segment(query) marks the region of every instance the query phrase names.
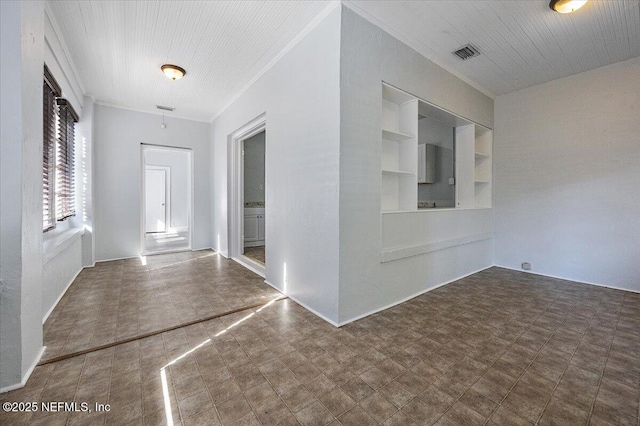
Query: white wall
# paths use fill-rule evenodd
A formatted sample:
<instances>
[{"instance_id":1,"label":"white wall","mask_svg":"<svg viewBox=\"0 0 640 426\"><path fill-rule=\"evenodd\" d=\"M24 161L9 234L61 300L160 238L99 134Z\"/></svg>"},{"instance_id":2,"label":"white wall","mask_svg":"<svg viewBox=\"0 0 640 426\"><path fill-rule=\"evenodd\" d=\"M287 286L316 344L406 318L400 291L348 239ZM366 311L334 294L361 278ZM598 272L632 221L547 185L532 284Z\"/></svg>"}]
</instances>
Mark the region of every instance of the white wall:
<instances>
[{"instance_id":1,"label":"white wall","mask_svg":"<svg viewBox=\"0 0 640 426\"><path fill-rule=\"evenodd\" d=\"M261 132L256 135L244 141L244 202L265 202L265 132Z\"/></svg>"},{"instance_id":2,"label":"white wall","mask_svg":"<svg viewBox=\"0 0 640 426\"><path fill-rule=\"evenodd\" d=\"M189 221L188 213L189 193L189 182L190 178L189 167L189 154L186 152L150 149L146 151L145 157L146 165L166 166L170 168L170 220L169 227L174 228L187 228Z\"/></svg>"},{"instance_id":3,"label":"white wall","mask_svg":"<svg viewBox=\"0 0 640 426\"><path fill-rule=\"evenodd\" d=\"M41 306L42 292L42 94L44 35L44 2L1 1L0 6L0 54L1 72L0 85L2 118L0 122L0 368L0 389L6 390L23 385L43 351L42 342Z\"/></svg>"},{"instance_id":4,"label":"white wall","mask_svg":"<svg viewBox=\"0 0 640 426\"><path fill-rule=\"evenodd\" d=\"M92 99L85 96L80 120L76 125L76 194L76 205L77 211L76 220L80 222L83 228L82 242L82 265L86 267L95 265L95 256L94 219L94 189L93 168L95 163L93 143L94 139L94 104Z\"/></svg>"},{"instance_id":5,"label":"white wall","mask_svg":"<svg viewBox=\"0 0 640 426\"><path fill-rule=\"evenodd\" d=\"M62 90L62 96L70 102L80 117L79 121L75 126L75 163L74 174L76 194L76 215L68 219L63 223L57 223L56 228L43 234L42 320L46 319L71 283L84 266L92 266L95 261L93 239L92 167L93 121L93 102L91 98L83 96L81 85L66 54L48 9L45 4L44 25L44 61Z\"/></svg>"},{"instance_id":6,"label":"white wall","mask_svg":"<svg viewBox=\"0 0 640 426\"><path fill-rule=\"evenodd\" d=\"M139 256L141 252L140 230L141 198L141 143L192 149L194 161L194 200L193 249L202 249L211 247L210 234L210 170L209 125L205 123L169 117L165 117L166 129L160 127L162 116L99 105L95 106L95 165L94 169L95 201L95 234L96 256L97 261Z\"/></svg>"},{"instance_id":7,"label":"white wall","mask_svg":"<svg viewBox=\"0 0 640 426\"><path fill-rule=\"evenodd\" d=\"M640 57L497 97L496 102L496 122L494 136L495 179L494 200L496 222L495 264L519 270L522 262L531 262L533 272L580 281L640 291Z\"/></svg>"},{"instance_id":8,"label":"white wall","mask_svg":"<svg viewBox=\"0 0 640 426\"><path fill-rule=\"evenodd\" d=\"M436 105L488 127L493 127L493 100L478 91L343 6L341 40L341 99L340 222L340 267L339 322L344 323L397 302L438 285L492 265L493 250L491 237L467 244L458 242L492 232L492 220L490 210L476 210L441 212L432 211L411 213L409 218L398 214L381 214L381 144L380 123L382 95L380 82L385 81ZM383 235L394 234L408 235L412 238L397 242L405 247L430 244L439 241L440 233L427 232L416 235L411 232L412 226L418 226L422 229L439 229L446 238L458 241L452 247L381 264L381 253L388 243L383 240Z\"/></svg>"},{"instance_id":9,"label":"white wall","mask_svg":"<svg viewBox=\"0 0 640 426\"><path fill-rule=\"evenodd\" d=\"M337 321L339 152L340 134L339 124L340 8L335 8L229 107L211 126L212 137L213 201L214 217L213 238L215 247L224 255L228 255L228 152L229 136L255 118L266 112L266 232L267 250L266 281L331 321ZM283 282L285 263L287 282Z\"/></svg>"},{"instance_id":10,"label":"white wall","mask_svg":"<svg viewBox=\"0 0 640 426\"><path fill-rule=\"evenodd\" d=\"M75 278L83 268L83 258L82 253L83 249L82 234L77 233L63 243L63 248L52 257L48 258L46 254L43 262L42 305L41 314L42 322L47 319L50 314L60 300Z\"/></svg>"},{"instance_id":11,"label":"white wall","mask_svg":"<svg viewBox=\"0 0 640 426\"><path fill-rule=\"evenodd\" d=\"M55 78L63 93L63 97L70 103L79 115L84 105L85 100L81 83L73 68L69 59L66 55L62 42L56 31L56 27L53 16L49 9L48 5L45 5L44 25L45 31L44 60L52 74Z\"/></svg>"}]
</instances>

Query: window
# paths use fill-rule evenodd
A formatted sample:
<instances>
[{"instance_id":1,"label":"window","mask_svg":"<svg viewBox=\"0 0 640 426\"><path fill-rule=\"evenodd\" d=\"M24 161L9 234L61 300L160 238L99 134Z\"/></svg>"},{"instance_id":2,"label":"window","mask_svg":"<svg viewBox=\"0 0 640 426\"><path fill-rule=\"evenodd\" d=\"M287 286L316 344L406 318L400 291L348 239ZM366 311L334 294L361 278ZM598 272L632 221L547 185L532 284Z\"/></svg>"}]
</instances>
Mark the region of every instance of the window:
<instances>
[{"instance_id":1,"label":"window","mask_svg":"<svg viewBox=\"0 0 640 426\"><path fill-rule=\"evenodd\" d=\"M43 99L43 232L55 228L56 221L62 221L75 215L74 166L74 127L79 118L72 107L61 95L61 89L45 65L44 70Z\"/></svg>"}]
</instances>

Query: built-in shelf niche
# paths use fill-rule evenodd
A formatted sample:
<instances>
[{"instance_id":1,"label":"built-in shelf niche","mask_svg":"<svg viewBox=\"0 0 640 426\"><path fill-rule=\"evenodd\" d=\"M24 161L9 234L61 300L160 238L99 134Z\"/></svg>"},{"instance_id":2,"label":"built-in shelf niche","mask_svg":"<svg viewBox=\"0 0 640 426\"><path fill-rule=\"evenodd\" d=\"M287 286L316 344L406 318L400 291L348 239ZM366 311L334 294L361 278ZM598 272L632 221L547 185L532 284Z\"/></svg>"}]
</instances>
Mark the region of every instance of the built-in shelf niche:
<instances>
[{"instance_id":1,"label":"built-in shelf niche","mask_svg":"<svg viewBox=\"0 0 640 426\"><path fill-rule=\"evenodd\" d=\"M381 129L382 150L381 167L382 180L381 197L382 212L417 211L418 156L418 121L420 117L428 117L450 126L454 133L455 155L455 207L460 208L490 208L492 189L492 131L489 129L456 115L389 85L382 83L382 106Z\"/></svg>"},{"instance_id":2,"label":"built-in shelf niche","mask_svg":"<svg viewBox=\"0 0 640 426\"><path fill-rule=\"evenodd\" d=\"M381 166L382 176L381 207L383 211L404 211L417 209L417 120L418 116L417 105L417 99L393 87L383 84L382 91L382 116L381 121L382 157Z\"/></svg>"},{"instance_id":3,"label":"built-in shelf niche","mask_svg":"<svg viewBox=\"0 0 640 426\"><path fill-rule=\"evenodd\" d=\"M492 180L492 131L482 126L475 124L475 137L474 190L474 204L476 208L491 208Z\"/></svg>"}]
</instances>

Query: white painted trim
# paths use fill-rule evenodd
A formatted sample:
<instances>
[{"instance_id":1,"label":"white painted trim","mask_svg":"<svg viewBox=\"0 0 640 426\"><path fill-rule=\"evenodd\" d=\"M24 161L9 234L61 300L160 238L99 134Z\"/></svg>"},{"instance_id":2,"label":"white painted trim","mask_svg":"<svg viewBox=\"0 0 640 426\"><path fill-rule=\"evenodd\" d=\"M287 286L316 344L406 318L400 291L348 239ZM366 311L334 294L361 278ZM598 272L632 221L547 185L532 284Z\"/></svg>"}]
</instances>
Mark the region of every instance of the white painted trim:
<instances>
[{"instance_id":1,"label":"white painted trim","mask_svg":"<svg viewBox=\"0 0 640 426\"><path fill-rule=\"evenodd\" d=\"M52 312L66 293L75 280L85 267L81 267L75 274L73 277L65 287L64 289L48 311L45 314L43 318L42 323L44 325L46 321Z\"/></svg>"},{"instance_id":2,"label":"white painted trim","mask_svg":"<svg viewBox=\"0 0 640 426\"><path fill-rule=\"evenodd\" d=\"M247 242L243 243L245 248L250 247L254 247L265 246L265 240L258 240L260 241Z\"/></svg>"},{"instance_id":3,"label":"white painted trim","mask_svg":"<svg viewBox=\"0 0 640 426\"><path fill-rule=\"evenodd\" d=\"M389 262L405 258L424 254L445 249L473 243L486 240L493 238L493 232L483 233L445 240L416 246L399 247L386 249L382 250L380 254L380 262L383 263Z\"/></svg>"},{"instance_id":4,"label":"white painted trim","mask_svg":"<svg viewBox=\"0 0 640 426\"><path fill-rule=\"evenodd\" d=\"M40 361L47 347L43 345L38 354L27 371L25 373L22 378L21 382L11 385L0 388L0 393L3 393L22 388L25 386L33 371L37 365Z\"/></svg>"},{"instance_id":5,"label":"white painted trim","mask_svg":"<svg viewBox=\"0 0 640 426\"><path fill-rule=\"evenodd\" d=\"M193 149L189 148L152 144L141 142L140 155L140 192L141 196L140 203L140 249L141 255L146 255L175 252L184 250L174 250L154 252L147 252L145 246L146 220L145 201L146 197L145 188L146 169L145 158L145 151L149 150L187 152L189 166L188 175L188 184L189 188L187 206L188 204L188 244L186 250L192 250L190 251L201 250L193 248L194 216L195 206L194 202L195 180L195 170ZM170 225L165 228L170 230ZM167 204L171 203L168 200Z\"/></svg>"},{"instance_id":6,"label":"white painted trim","mask_svg":"<svg viewBox=\"0 0 640 426\"><path fill-rule=\"evenodd\" d=\"M370 311L366 313L344 321L340 322L338 326L341 327L345 325L363 318L376 313L390 308L408 301L423 294L431 291L451 283L488 269L495 265L489 265L491 266L484 267L467 274L458 277L418 292L412 295L382 307Z\"/></svg>"},{"instance_id":7,"label":"white painted trim","mask_svg":"<svg viewBox=\"0 0 640 426\"><path fill-rule=\"evenodd\" d=\"M93 266L98 263L110 262L113 261L133 259L139 258L140 255L133 255L129 256L114 258L96 260ZM176 252L191 251L199 251L210 250L216 253L219 253L212 247L203 247L201 248L195 248L183 250L176 251ZM156 253L152 253L140 254L144 256L147 255L165 254L169 254L172 252L160 252Z\"/></svg>"},{"instance_id":8,"label":"white painted trim","mask_svg":"<svg viewBox=\"0 0 640 426\"><path fill-rule=\"evenodd\" d=\"M146 251L142 253L141 252L141 256L149 256L165 254L177 253L189 251L194 251L189 248L185 247L186 248L179 249L175 249L158 251L150 252Z\"/></svg>"},{"instance_id":9,"label":"white painted trim","mask_svg":"<svg viewBox=\"0 0 640 426\"><path fill-rule=\"evenodd\" d=\"M104 259L96 260L95 264L100 263L109 262L122 260L126 260L130 259L139 258L139 256L135 255L133 256L129 256L113 258Z\"/></svg>"},{"instance_id":10,"label":"white painted trim","mask_svg":"<svg viewBox=\"0 0 640 426\"><path fill-rule=\"evenodd\" d=\"M250 259L243 257L244 242L243 238L244 232L244 164L243 141L261 132L266 130L266 113L262 113L228 136L228 173L227 177L228 187L228 228L229 256L245 267ZM255 261L249 269L264 277L266 273L266 267Z\"/></svg>"},{"instance_id":11,"label":"white painted trim","mask_svg":"<svg viewBox=\"0 0 640 426\"><path fill-rule=\"evenodd\" d=\"M569 281L571 281L580 284L591 285L606 288L634 293L640 294L640 290L635 290L621 287L617 287L603 284L585 281L579 281L574 278L570 278L547 274L539 272L533 271L529 271L496 264L493 265L493 266L510 270L520 272L541 276Z\"/></svg>"},{"instance_id":12,"label":"white painted trim","mask_svg":"<svg viewBox=\"0 0 640 426\"><path fill-rule=\"evenodd\" d=\"M43 245L43 265L46 264L63 251L69 247L84 234L84 227L78 227L69 229L53 237L44 240Z\"/></svg>"},{"instance_id":13,"label":"white painted trim","mask_svg":"<svg viewBox=\"0 0 640 426\"><path fill-rule=\"evenodd\" d=\"M340 327L340 325L334 321L321 314L296 298L293 296L286 294L286 296L287 296L296 303L300 305L317 316L321 318L335 327ZM269 285L275 289L279 292L284 294L281 290L271 283L269 281L265 280L264 282Z\"/></svg>"},{"instance_id":14,"label":"white painted trim","mask_svg":"<svg viewBox=\"0 0 640 426\"><path fill-rule=\"evenodd\" d=\"M231 258L231 259L239 264L255 273L265 279L265 274L264 267L259 268L259 263L254 261L247 257L243 255L240 256Z\"/></svg>"},{"instance_id":15,"label":"white painted trim","mask_svg":"<svg viewBox=\"0 0 640 426\"><path fill-rule=\"evenodd\" d=\"M209 121L211 123L227 110L235 102L258 80L265 74L287 53L330 14L335 8L341 6L341 1L331 1L327 7L321 12L299 33L284 47L278 55L277 55L252 79L218 111L214 115Z\"/></svg>"},{"instance_id":16,"label":"white painted trim","mask_svg":"<svg viewBox=\"0 0 640 426\"><path fill-rule=\"evenodd\" d=\"M140 210L139 223L140 228L139 231L139 249L142 256L146 250L145 240L146 228L146 194L145 190L146 186L145 152L145 147L142 142L140 145L140 156L139 160L140 164L139 168L140 174L139 192L140 196L139 203L139 212Z\"/></svg>"},{"instance_id":17,"label":"white painted trim","mask_svg":"<svg viewBox=\"0 0 640 426\"><path fill-rule=\"evenodd\" d=\"M76 95L81 103L85 92L86 92L84 82L73 59L72 55L70 55L66 40L61 36L60 26L51 9L49 2L45 2L45 13L52 25L55 34L60 44L64 54L70 66L74 78L82 93Z\"/></svg>"},{"instance_id":18,"label":"white painted trim","mask_svg":"<svg viewBox=\"0 0 640 426\"><path fill-rule=\"evenodd\" d=\"M423 53L425 49L431 51L431 49L423 43L404 34L392 28L376 18L360 7L352 1L347 0L343 0L342 4L349 9L361 17L389 34L393 37L411 48L427 59L471 86L495 101L496 95L488 89L457 71L443 64L433 55L427 55Z\"/></svg>"}]
</instances>

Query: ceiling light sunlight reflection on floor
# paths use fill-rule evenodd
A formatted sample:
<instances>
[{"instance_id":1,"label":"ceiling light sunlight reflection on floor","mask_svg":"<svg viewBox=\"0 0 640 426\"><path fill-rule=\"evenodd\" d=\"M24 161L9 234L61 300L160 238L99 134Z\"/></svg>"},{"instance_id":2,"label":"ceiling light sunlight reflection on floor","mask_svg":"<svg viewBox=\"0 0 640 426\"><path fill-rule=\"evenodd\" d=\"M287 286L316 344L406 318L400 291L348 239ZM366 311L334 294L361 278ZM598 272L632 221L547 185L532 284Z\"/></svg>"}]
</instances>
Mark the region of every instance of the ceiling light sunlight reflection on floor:
<instances>
[{"instance_id":1,"label":"ceiling light sunlight reflection on floor","mask_svg":"<svg viewBox=\"0 0 640 426\"><path fill-rule=\"evenodd\" d=\"M160 369L160 375L164 400L164 404L166 417L167 426L174 426L173 417L169 392L168 383L165 369L202 347L211 342L212 338L209 338L169 362ZM285 296L279 296L276 298L271 300L264 305L252 312L248 315L225 328L214 336L215 337L219 336L224 333L260 312L274 303L279 300L287 297Z\"/></svg>"}]
</instances>

